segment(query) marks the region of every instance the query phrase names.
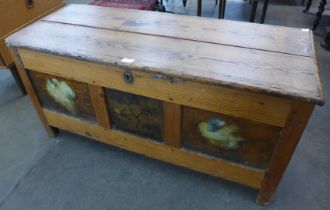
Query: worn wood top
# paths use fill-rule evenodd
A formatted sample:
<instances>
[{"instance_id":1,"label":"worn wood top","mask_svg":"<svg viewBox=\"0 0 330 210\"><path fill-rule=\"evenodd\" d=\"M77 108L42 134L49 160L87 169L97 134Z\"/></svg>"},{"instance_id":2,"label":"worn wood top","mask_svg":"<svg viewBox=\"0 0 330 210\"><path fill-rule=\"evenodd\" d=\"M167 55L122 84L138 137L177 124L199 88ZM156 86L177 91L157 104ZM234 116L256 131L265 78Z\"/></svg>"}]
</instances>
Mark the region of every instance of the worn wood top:
<instances>
[{"instance_id":1,"label":"worn wood top","mask_svg":"<svg viewBox=\"0 0 330 210\"><path fill-rule=\"evenodd\" d=\"M115 65L145 71L161 73L177 77L209 83L216 85L225 86L286 97L292 97L319 104L324 104L323 94L314 52L312 33L307 30L292 28L195 17L176 15L164 13L143 11L107 8L87 5L69 5L9 37L6 41L8 45L51 53L108 65ZM121 62L123 58L136 59L131 64Z\"/></svg>"}]
</instances>

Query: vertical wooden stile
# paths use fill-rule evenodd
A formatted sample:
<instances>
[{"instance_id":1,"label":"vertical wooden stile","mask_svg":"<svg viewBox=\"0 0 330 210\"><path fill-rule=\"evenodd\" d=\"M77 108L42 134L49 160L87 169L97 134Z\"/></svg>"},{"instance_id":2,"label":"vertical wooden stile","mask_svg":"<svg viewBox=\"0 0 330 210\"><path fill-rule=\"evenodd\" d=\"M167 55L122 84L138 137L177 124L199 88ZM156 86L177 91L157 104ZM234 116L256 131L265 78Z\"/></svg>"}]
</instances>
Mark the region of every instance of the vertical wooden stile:
<instances>
[{"instance_id":1,"label":"vertical wooden stile","mask_svg":"<svg viewBox=\"0 0 330 210\"><path fill-rule=\"evenodd\" d=\"M10 48L11 57L14 59L14 62L18 71L18 73L23 83L26 90L29 95L34 106L42 123L46 130L47 134L51 137L55 137L57 133L57 129L50 126L44 114L41 104L35 91L30 80L17 52L15 48Z\"/></svg>"},{"instance_id":2,"label":"vertical wooden stile","mask_svg":"<svg viewBox=\"0 0 330 210\"><path fill-rule=\"evenodd\" d=\"M89 84L88 86L93 106L94 106L95 113L97 122L103 127L106 128L111 128L111 126L107 108L105 97L104 90L102 87Z\"/></svg>"},{"instance_id":3,"label":"vertical wooden stile","mask_svg":"<svg viewBox=\"0 0 330 210\"><path fill-rule=\"evenodd\" d=\"M275 191L283 175L290 160L301 137L315 106L314 104L299 102L296 101L292 103L291 110L285 125L280 136L276 146L273 152L272 158L269 164L269 168L265 176L260 189L257 199L257 203L262 204L267 204L270 202L272 195Z\"/></svg>"},{"instance_id":4,"label":"vertical wooden stile","mask_svg":"<svg viewBox=\"0 0 330 210\"><path fill-rule=\"evenodd\" d=\"M4 67L5 65L4 60L3 62L2 58L0 54L0 67Z\"/></svg>"},{"instance_id":5,"label":"vertical wooden stile","mask_svg":"<svg viewBox=\"0 0 330 210\"><path fill-rule=\"evenodd\" d=\"M10 65L9 68L13 77L14 77L15 81L17 85L21 91L22 94L25 95L28 93L26 91L24 85L20 77L16 66L14 65Z\"/></svg>"},{"instance_id":6,"label":"vertical wooden stile","mask_svg":"<svg viewBox=\"0 0 330 210\"><path fill-rule=\"evenodd\" d=\"M168 102L163 102L163 121L164 119L163 126L165 144L176 148L180 148L181 146L181 105L176 104Z\"/></svg>"}]
</instances>

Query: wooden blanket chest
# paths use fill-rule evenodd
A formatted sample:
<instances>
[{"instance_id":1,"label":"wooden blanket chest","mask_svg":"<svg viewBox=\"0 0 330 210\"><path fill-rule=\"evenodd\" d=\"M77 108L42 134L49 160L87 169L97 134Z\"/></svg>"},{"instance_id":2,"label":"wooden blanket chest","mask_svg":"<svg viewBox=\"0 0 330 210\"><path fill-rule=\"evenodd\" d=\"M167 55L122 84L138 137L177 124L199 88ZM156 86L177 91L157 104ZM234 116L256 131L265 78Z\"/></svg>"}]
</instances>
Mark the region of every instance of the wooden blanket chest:
<instances>
[{"instance_id":1,"label":"wooden blanket chest","mask_svg":"<svg viewBox=\"0 0 330 210\"><path fill-rule=\"evenodd\" d=\"M302 134L315 105L322 105L324 101L315 55L312 32L305 29L291 28L176 15L153 12L106 8L86 5L69 5L10 36L6 41L16 59L15 63L19 68L19 73L37 111L49 135L54 136L56 127L89 137L99 141L168 162L259 189L257 203L268 203L280 180Z\"/></svg>"}]
</instances>

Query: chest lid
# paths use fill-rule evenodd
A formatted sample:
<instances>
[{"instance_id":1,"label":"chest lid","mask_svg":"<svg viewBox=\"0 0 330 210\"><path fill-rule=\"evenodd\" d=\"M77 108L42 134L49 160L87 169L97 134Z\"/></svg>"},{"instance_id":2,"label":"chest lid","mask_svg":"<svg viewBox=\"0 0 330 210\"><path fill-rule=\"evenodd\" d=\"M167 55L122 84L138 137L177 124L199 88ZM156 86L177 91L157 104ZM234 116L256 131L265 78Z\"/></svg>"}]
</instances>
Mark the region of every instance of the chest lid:
<instances>
[{"instance_id":1,"label":"chest lid","mask_svg":"<svg viewBox=\"0 0 330 210\"><path fill-rule=\"evenodd\" d=\"M109 8L87 5L69 5L12 35L6 41L9 46L30 49L92 62L144 71L156 72L184 79L191 80L217 85L291 98L295 98L322 105L324 101L322 87L316 62L312 32L307 29L292 28L224 20L185 16L164 13L122 9Z\"/></svg>"}]
</instances>

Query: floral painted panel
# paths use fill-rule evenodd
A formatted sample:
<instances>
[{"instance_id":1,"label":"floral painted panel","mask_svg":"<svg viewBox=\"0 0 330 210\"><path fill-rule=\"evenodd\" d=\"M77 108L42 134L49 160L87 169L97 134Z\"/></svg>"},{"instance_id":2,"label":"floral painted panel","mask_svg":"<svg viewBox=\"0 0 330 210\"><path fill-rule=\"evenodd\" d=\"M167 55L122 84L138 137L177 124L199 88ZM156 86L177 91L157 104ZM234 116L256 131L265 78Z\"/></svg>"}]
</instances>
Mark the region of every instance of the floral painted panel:
<instances>
[{"instance_id":1,"label":"floral painted panel","mask_svg":"<svg viewBox=\"0 0 330 210\"><path fill-rule=\"evenodd\" d=\"M32 71L28 71L34 88L43 107L54 111L62 113L79 118L84 119L91 121L95 121L95 115L88 88L86 84L47 74Z\"/></svg>"},{"instance_id":2,"label":"floral painted panel","mask_svg":"<svg viewBox=\"0 0 330 210\"><path fill-rule=\"evenodd\" d=\"M183 147L189 149L225 159L242 164L259 168L266 168L270 159L274 147L277 141L280 130L280 128L250 121L231 117L203 110L188 107L184 107L183 112L182 139L183 143Z\"/></svg>"},{"instance_id":3,"label":"floral painted panel","mask_svg":"<svg viewBox=\"0 0 330 210\"><path fill-rule=\"evenodd\" d=\"M162 114L162 102L158 100L153 99L128 93L123 92L111 89L106 89L106 95L112 128L120 130L151 139L159 141L162 141L162 123L163 119Z\"/></svg>"}]
</instances>

